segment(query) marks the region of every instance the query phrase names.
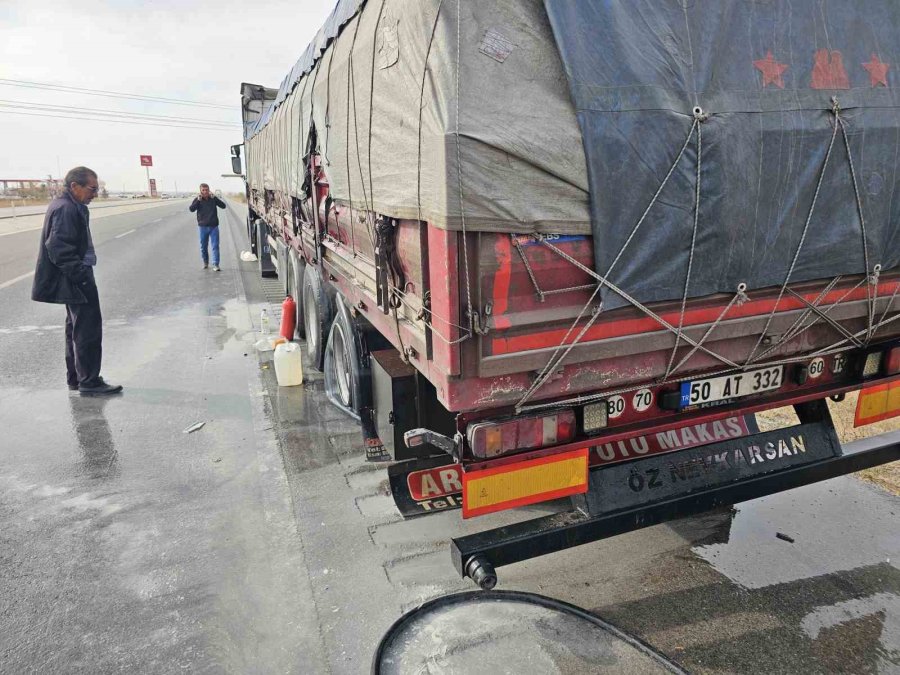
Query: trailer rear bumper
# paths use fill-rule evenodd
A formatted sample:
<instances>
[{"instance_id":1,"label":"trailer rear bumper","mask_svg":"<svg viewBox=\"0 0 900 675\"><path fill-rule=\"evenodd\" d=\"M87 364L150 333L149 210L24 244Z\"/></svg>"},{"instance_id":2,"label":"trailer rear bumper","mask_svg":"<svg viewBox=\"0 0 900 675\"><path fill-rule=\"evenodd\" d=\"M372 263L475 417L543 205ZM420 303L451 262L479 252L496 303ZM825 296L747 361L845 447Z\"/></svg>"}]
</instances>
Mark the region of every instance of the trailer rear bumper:
<instances>
[{"instance_id":1,"label":"trailer rear bumper","mask_svg":"<svg viewBox=\"0 0 900 675\"><path fill-rule=\"evenodd\" d=\"M805 424L787 429L744 437L739 444L716 444L660 457L655 457L591 471L588 493L574 498L572 510L454 539L450 542L453 565L461 576L471 578L483 588L492 588L496 581L496 568L727 505L735 504L895 461L900 460L900 430L840 447L826 411L815 410L815 414L800 415ZM742 461L747 448L762 449L761 461L757 464L751 449L748 461ZM772 462L764 454L774 446ZM719 468L714 465L719 457L724 462ZM780 442L785 444L783 454L779 455Z\"/></svg>"}]
</instances>

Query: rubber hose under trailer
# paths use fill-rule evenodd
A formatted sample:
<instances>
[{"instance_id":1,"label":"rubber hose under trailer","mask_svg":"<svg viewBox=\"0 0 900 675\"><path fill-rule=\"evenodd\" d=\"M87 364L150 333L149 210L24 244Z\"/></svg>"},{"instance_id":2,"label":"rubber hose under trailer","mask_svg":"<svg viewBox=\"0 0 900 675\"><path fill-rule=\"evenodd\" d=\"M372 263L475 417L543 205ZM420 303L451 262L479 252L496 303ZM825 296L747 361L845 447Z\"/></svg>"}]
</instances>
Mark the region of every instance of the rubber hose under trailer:
<instances>
[{"instance_id":1,"label":"rubber hose under trailer","mask_svg":"<svg viewBox=\"0 0 900 675\"><path fill-rule=\"evenodd\" d=\"M302 305L303 307L307 354L312 367L320 371L324 368L325 347L333 315L332 303L320 276L319 269L312 265L306 265L303 280Z\"/></svg>"}]
</instances>

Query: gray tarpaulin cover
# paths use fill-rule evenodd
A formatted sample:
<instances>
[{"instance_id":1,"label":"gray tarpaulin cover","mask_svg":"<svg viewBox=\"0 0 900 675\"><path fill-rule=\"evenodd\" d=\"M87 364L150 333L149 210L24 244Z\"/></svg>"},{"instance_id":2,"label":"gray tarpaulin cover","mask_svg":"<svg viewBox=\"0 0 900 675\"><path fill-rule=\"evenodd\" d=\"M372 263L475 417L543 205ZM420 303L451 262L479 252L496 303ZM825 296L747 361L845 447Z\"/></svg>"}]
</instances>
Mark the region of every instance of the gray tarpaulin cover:
<instances>
[{"instance_id":1,"label":"gray tarpaulin cover","mask_svg":"<svg viewBox=\"0 0 900 675\"><path fill-rule=\"evenodd\" d=\"M900 53L900 3L892 0L535 0L343 0L280 87L277 107L246 133L250 187L300 194L303 182L302 159L313 123L335 198L393 216L426 219L443 228L491 231L593 234L597 270L605 275L675 162L692 129L694 106L703 109L699 208L689 296L734 291L742 281L752 288L783 284L794 259L792 282L861 273L879 263L886 270L900 264L900 194L895 197L900 140L900 110L894 88ZM694 233L698 156L695 132L666 185L609 277L641 302L682 297ZM853 172L842 132L837 133L812 216L810 212L835 125L832 97L837 99L848 136ZM608 308L622 303L611 291L604 296Z\"/></svg>"},{"instance_id":2,"label":"gray tarpaulin cover","mask_svg":"<svg viewBox=\"0 0 900 675\"><path fill-rule=\"evenodd\" d=\"M900 262L900 194L896 194L900 127L895 70L900 64L900 3L894 0L817 1L813 0L545 0L568 77L584 139L589 175L596 268L605 273L675 160L691 128L693 107L699 106L711 116L702 126L701 206L689 292L692 297L720 291L733 293L741 281L753 288L782 284L798 248L833 131L832 96L843 108L866 227L870 272L875 263L891 269ZM692 236L697 160L694 141L610 278L643 301L677 298L683 289ZM865 271L863 239L847 150L839 133L791 280L809 280Z\"/></svg>"},{"instance_id":3,"label":"gray tarpaulin cover","mask_svg":"<svg viewBox=\"0 0 900 675\"><path fill-rule=\"evenodd\" d=\"M470 231L591 233L585 157L577 120L559 54L542 0L461 0L342 0L314 41L281 84L276 106L245 133L250 187L297 195L303 190L303 164L311 123L315 124L318 143L334 199L395 217L425 219L442 228L460 230L463 216Z\"/></svg>"}]
</instances>

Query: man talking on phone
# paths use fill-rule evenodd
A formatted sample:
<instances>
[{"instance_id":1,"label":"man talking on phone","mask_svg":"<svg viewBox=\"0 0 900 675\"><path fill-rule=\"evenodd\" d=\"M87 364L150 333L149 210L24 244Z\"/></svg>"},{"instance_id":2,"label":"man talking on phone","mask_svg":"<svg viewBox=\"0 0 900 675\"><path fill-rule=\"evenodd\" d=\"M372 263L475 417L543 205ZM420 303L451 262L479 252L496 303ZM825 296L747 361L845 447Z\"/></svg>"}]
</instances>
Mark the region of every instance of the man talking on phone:
<instances>
[{"instance_id":1,"label":"man talking on phone","mask_svg":"<svg viewBox=\"0 0 900 675\"><path fill-rule=\"evenodd\" d=\"M208 251L210 243L212 247L212 269L216 272L220 271L219 233L218 228L219 224L217 210L219 208L225 209L226 205L221 199L211 194L208 184L200 183L200 194L194 199L189 208L190 212L196 212L200 238L200 251L204 269L208 269L210 260Z\"/></svg>"}]
</instances>

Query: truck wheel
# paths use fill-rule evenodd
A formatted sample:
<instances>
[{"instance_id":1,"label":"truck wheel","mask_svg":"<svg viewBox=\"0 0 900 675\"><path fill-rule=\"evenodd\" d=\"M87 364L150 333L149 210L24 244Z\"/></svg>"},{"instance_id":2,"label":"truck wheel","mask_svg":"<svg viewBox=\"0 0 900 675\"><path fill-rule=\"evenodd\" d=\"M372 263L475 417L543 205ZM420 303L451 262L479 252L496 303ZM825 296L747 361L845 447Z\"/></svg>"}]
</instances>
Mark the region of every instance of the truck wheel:
<instances>
[{"instance_id":1,"label":"truck wheel","mask_svg":"<svg viewBox=\"0 0 900 675\"><path fill-rule=\"evenodd\" d=\"M288 265L288 253L289 247L277 238L276 249L276 257L278 266L276 275L282 282L283 292L285 296L290 294L289 286L290 280Z\"/></svg>"},{"instance_id":2,"label":"truck wheel","mask_svg":"<svg viewBox=\"0 0 900 675\"><path fill-rule=\"evenodd\" d=\"M258 251L254 220L253 216L249 213L248 213L246 225L246 230L247 236L250 246L250 250L253 254L258 256Z\"/></svg>"},{"instance_id":3,"label":"truck wheel","mask_svg":"<svg viewBox=\"0 0 900 675\"><path fill-rule=\"evenodd\" d=\"M289 294L294 298L296 306L295 329L295 338L302 339L305 335L305 314L303 308L303 281L306 264L295 251L291 249L288 256L289 262L289 281L290 289Z\"/></svg>"},{"instance_id":4,"label":"truck wheel","mask_svg":"<svg viewBox=\"0 0 900 675\"><path fill-rule=\"evenodd\" d=\"M332 318L331 313L331 306L317 268L311 265L306 265L304 276L302 302L304 310L304 322L308 355L312 364L317 370L322 371L324 364L325 344Z\"/></svg>"},{"instance_id":5,"label":"truck wheel","mask_svg":"<svg viewBox=\"0 0 900 675\"><path fill-rule=\"evenodd\" d=\"M344 300L340 296L336 300L336 314L330 330L325 359L325 389L327 397L340 408L357 417L367 402L365 385L370 383L370 374L368 365L363 358L366 348L363 334L353 320Z\"/></svg>"},{"instance_id":6,"label":"truck wheel","mask_svg":"<svg viewBox=\"0 0 900 675\"><path fill-rule=\"evenodd\" d=\"M344 324L339 314L338 319L333 323L329 336L329 351L333 358L331 362L333 366L329 380L333 380L333 385L328 393L336 398L341 407L353 410L357 407L358 399L355 384L358 379L354 372L356 357L352 336Z\"/></svg>"}]
</instances>

